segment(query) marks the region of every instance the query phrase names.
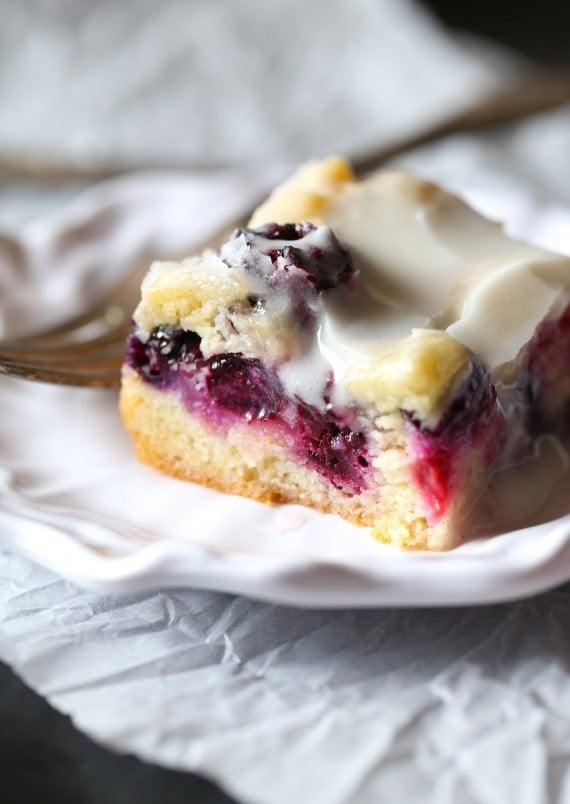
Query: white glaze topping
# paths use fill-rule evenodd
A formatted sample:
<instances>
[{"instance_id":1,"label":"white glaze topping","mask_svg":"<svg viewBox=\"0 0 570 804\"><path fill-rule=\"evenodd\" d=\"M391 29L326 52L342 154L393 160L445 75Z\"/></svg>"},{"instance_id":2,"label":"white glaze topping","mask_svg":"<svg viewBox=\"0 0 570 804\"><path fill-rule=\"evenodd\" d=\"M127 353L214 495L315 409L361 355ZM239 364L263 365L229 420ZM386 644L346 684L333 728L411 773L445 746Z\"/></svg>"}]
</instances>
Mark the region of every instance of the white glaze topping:
<instances>
[{"instance_id":1,"label":"white glaze topping","mask_svg":"<svg viewBox=\"0 0 570 804\"><path fill-rule=\"evenodd\" d=\"M509 367L545 317L570 295L570 260L507 237L499 225L482 217L457 198L432 184L398 171L380 171L361 182L353 181L347 164L335 159L308 166L275 192L254 214L255 223L291 223L309 219L327 224L356 260L359 272L353 288L343 285L307 300L317 324L310 333L298 325L292 305L276 285L269 294L266 283L242 266L248 245L242 236L232 241L222 249L223 261L211 255L182 263L156 267L145 284L136 319L142 331L166 322L199 331L206 352L235 351L273 361L289 394L302 396L308 403L323 407L323 388L332 371L334 377L333 404L346 404L354 395L364 403L371 403L361 380L368 370L389 393L394 405L409 409L424 399L422 415L434 420L469 368L471 350L499 380L504 367ZM441 355L447 349L448 377L430 378L433 395L429 400L422 371L434 361L428 353L436 343ZM265 296L266 306L252 315L243 302L250 294ZM306 237L307 245L323 248L327 241L321 227ZM273 240L271 248L282 249L286 241ZM310 193L306 186L306 171L310 173ZM272 262L262 253L259 274L265 261ZM439 329L442 337L434 340L433 331ZM318 193L321 172L323 191Z\"/></svg>"},{"instance_id":2,"label":"white glaze topping","mask_svg":"<svg viewBox=\"0 0 570 804\"><path fill-rule=\"evenodd\" d=\"M356 360L359 352L366 361L371 341L382 342L406 337L412 327L447 328L448 333L476 353L490 371L514 359L552 306L562 290L570 288L570 261L508 237L497 224L482 217L458 198L408 174L389 171L375 174L363 182L350 184L328 204L321 216L356 258L360 269L361 291L339 309L336 299L324 300L323 342L329 351L337 351L340 341Z\"/></svg>"}]
</instances>

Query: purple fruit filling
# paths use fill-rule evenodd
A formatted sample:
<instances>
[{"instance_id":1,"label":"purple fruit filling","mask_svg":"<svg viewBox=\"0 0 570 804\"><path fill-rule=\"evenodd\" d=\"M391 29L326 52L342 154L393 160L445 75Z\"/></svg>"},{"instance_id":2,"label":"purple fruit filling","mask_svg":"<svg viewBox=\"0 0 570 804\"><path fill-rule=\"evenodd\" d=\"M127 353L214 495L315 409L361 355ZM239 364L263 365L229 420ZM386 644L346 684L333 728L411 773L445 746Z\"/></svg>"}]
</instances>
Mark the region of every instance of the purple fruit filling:
<instances>
[{"instance_id":1,"label":"purple fruit filling","mask_svg":"<svg viewBox=\"0 0 570 804\"><path fill-rule=\"evenodd\" d=\"M442 437L453 438L459 434L465 433L474 423L478 421L483 411L493 406L496 400L496 391L490 380L489 375L478 361L472 360L470 373L447 408L441 415L436 425L429 427L422 420L415 418L413 414L405 412L406 418L411 421L416 428L424 434L430 437Z\"/></svg>"},{"instance_id":2,"label":"purple fruit filling","mask_svg":"<svg viewBox=\"0 0 570 804\"><path fill-rule=\"evenodd\" d=\"M522 378L519 389L526 403L526 427L533 436L546 432L559 432L565 436L570 429L570 304L559 318L543 322L526 349L522 359Z\"/></svg>"},{"instance_id":3,"label":"purple fruit filling","mask_svg":"<svg viewBox=\"0 0 570 804\"><path fill-rule=\"evenodd\" d=\"M408 412L403 411L412 430L412 442L414 446L415 460L412 472L423 496L430 518L430 524L435 524L447 510L454 494L455 487L464 481L466 451L475 450L481 453L484 462L490 465L498 453L504 441L504 419L497 405L497 394L488 374L478 362L474 361L469 376L435 426L429 427Z\"/></svg>"},{"instance_id":4,"label":"purple fruit filling","mask_svg":"<svg viewBox=\"0 0 570 804\"><path fill-rule=\"evenodd\" d=\"M283 294L289 299L298 320L306 324L314 321L314 308L319 293L349 283L354 274L354 267L351 256L340 244L332 231L324 225L318 226L308 222L281 225L274 223L267 224L257 229L240 229L235 231L230 239L220 249L220 258L231 268L243 268L271 288Z\"/></svg>"},{"instance_id":5,"label":"purple fruit filling","mask_svg":"<svg viewBox=\"0 0 570 804\"><path fill-rule=\"evenodd\" d=\"M230 353L217 356L205 362L209 369L206 373L206 388L212 399L218 405L250 421L257 419L270 419L277 416L282 406L283 390L277 377L266 369L258 360L244 357L239 354Z\"/></svg>"},{"instance_id":6,"label":"purple fruit filling","mask_svg":"<svg viewBox=\"0 0 570 804\"><path fill-rule=\"evenodd\" d=\"M146 343L142 343L134 334L130 335L127 342L126 362L145 379L158 387L167 387L169 380L169 370L175 371L180 364L191 363L201 357L200 344L200 338L196 333L183 331L157 328L151 334Z\"/></svg>"},{"instance_id":7,"label":"purple fruit filling","mask_svg":"<svg viewBox=\"0 0 570 804\"><path fill-rule=\"evenodd\" d=\"M317 226L308 222L280 225L273 222L256 229L238 229L232 236L230 243L242 238L246 246L243 265L248 270L266 280L271 287L279 287L290 283L292 275L296 275L306 283L315 287L317 291L328 290L345 283L354 272L351 256L340 244L331 229L323 225Z\"/></svg>"},{"instance_id":8,"label":"purple fruit filling","mask_svg":"<svg viewBox=\"0 0 570 804\"><path fill-rule=\"evenodd\" d=\"M200 338L194 333L157 327L144 344L134 333L128 338L126 363L155 388L179 393L189 411L204 418L212 426L224 427L237 419L247 423L257 422L278 432L291 451L301 462L329 480L334 486L348 494L359 494L367 488L366 476L371 462L366 436L356 425L355 414L349 410L338 412L328 407L325 413L299 400L288 397L277 374L258 360L233 353L204 358L200 350Z\"/></svg>"}]
</instances>

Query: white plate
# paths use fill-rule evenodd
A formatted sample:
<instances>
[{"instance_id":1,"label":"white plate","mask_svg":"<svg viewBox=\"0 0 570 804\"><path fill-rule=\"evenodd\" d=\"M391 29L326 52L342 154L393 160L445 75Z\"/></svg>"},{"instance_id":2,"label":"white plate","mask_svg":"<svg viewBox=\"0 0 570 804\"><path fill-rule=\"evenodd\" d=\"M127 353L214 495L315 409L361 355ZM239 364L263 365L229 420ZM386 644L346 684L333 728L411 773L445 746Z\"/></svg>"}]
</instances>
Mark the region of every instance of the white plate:
<instances>
[{"instance_id":1,"label":"white plate","mask_svg":"<svg viewBox=\"0 0 570 804\"><path fill-rule=\"evenodd\" d=\"M77 583L107 592L124 593L165 586L198 586L294 605L333 607L356 606L421 606L487 603L530 595L570 579L570 515L540 526L471 541L446 554L403 553L374 541L365 530L296 506L268 507L173 480L137 464L118 418L114 392L53 387L4 378L0 380L0 546L21 552ZM173 182L145 178L114 183L84 198L70 210L25 233L24 242L29 259L27 272L14 267L9 298L4 292L1 303L4 320L18 322L38 309L52 310L54 299L63 298L68 313L86 284L95 281L100 264L119 273L139 246L153 220L161 225L162 237L173 216L164 213L165 198L172 202ZM205 190L198 182L176 179L178 215L182 205L189 215ZM160 247L181 241L179 225ZM217 192L222 194L228 211L228 187L220 185ZM198 219L193 236L207 224ZM210 203L216 203L216 193L210 188ZM551 221L545 215L535 223Z\"/></svg>"}]
</instances>

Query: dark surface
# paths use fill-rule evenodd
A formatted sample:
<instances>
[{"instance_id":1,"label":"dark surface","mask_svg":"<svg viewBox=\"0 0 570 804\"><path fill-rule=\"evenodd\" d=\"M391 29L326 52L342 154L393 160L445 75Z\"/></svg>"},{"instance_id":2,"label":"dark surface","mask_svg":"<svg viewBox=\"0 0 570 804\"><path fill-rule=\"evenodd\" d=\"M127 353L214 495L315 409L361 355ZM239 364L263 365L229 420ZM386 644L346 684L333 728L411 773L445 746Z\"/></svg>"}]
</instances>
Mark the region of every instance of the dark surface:
<instances>
[{"instance_id":1,"label":"dark surface","mask_svg":"<svg viewBox=\"0 0 570 804\"><path fill-rule=\"evenodd\" d=\"M165 770L143 763L130 756L117 756L105 750L75 730L69 719L56 712L46 701L38 696L19 680L6 665L0 663L0 800L2 804L183 804L232 804L232 800L207 781L197 776Z\"/></svg>"},{"instance_id":2,"label":"dark surface","mask_svg":"<svg viewBox=\"0 0 570 804\"><path fill-rule=\"evenodd\" d=\"M570 66L570 2L566 0L473 0L427 0L426 4L449 26L471 32L506 45L535 60L550 66Z\"/></svg>"},{"instance_id":3,"label":"dark surface","mask_svg":"<svg viewBox=\"0 0 570 804\"><path fill-rule=\"evenodd\" d=\"M182 801L197 804L231 804L232 800L211 784L196 776L169 771L148 765L130 757L119 757L103 749L76 731L69 720L57 713L42 699L29 690L6 666L0 663L0 801L4 804L153 804L177 804ZM488 0L432 0L428 3L443 21L454 27L482 35L508 45L546 65L570 65L570 2L563 0L535 2Z\"/></svg>"}]
</instances>

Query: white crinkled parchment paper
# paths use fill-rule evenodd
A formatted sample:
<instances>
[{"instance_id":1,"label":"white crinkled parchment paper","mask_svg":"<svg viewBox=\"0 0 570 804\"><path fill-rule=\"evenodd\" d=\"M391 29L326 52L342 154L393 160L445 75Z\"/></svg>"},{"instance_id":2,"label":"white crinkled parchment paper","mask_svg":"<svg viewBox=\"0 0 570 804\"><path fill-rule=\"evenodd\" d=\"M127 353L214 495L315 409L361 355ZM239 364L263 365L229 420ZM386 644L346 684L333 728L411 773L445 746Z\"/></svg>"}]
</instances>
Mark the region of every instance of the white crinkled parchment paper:
<instances>
[{"instance_id":1,"label":"white crinkled parchment paper","mask_svg":"<svg viewBox=\"0 0 570 804\"><path fill-rule=\"evenodd\" d=\"M202 772L242 801L285 804L295 800L317 804L374 803L381 801L432 801L442 804L501 804L569 801L570 705L570 609L567 588L516 604L465 609L304 611L258 603L240 597L189 590L115 597L85 592L18 557L5 555L0 564L0 653L34 688L40 690L58 709L71 715L76 726L117 751L130 750L152 762Z\"/></svg>"}]
</instances>

